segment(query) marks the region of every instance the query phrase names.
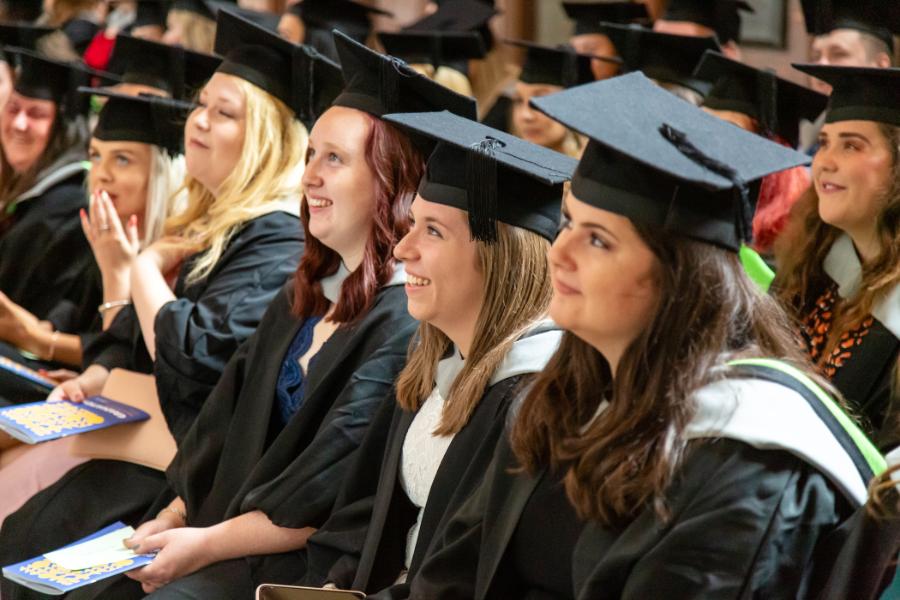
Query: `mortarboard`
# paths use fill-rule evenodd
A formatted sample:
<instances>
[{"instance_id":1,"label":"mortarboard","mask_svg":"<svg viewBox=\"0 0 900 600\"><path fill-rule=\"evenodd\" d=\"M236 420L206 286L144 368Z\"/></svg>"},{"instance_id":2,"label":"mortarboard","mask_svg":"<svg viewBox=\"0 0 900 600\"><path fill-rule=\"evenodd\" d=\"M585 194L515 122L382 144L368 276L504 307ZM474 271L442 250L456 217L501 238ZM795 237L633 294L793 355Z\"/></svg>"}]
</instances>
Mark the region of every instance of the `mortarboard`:
<instances>
[{"instance_id":1,"label":"mortarboard","mask_svg":"<svg viewBox=\"0 0 900 600\"><path fill-rule=\"evenodd\" d=\"M475 31L483 38L485 47L489 50L493 47L493 36L489 27L489 20L499 13L492 3L487 3L476 0L446 0L441 3L437 11L404 28L405 31Z\"/></svg>"},{"instance_id":2,"label":"mortarboard","mask_svg":"<svg viewBox=\"0 0 900 600\"><path fill-rule=\"evenodd\" d=\"M358 109L379 117L389 113L408 112L427 112L447 110L472 120L476 119L476 103L474 99L457 93L418 73L400 59L375 52L338 31L333 31L334 39L340 59L345 86L342 92L334 101L334 105Z\"/></svg>"},{"instance_id":3,"label":"mortarboard","mask_svg":"<svg viewBox=\"0 0 900 600\"><path fill-rule=\"evenodd\" d=\"M741 24L741 12L755 12L749 4L742 0L671 0L662 19L670 21L682 21L696 23L714 31L722 44L738 40L740 36Z\"/></svg>"},{"instance_id":4,"label":"mortarboard","mask_svg":"<svg viewBox=\"0 0 900 600\"><path fill-rule=\"evenodd\" d=\"M707 51L696 71L697 78L713 82L712 89L704 100L704 106L712 109L738 112L757 120L765 132L774 133L795 147L799 144L799 126L802 119L813 121L824 111L828 100L826 96L808 88L778 77L773 73L757 69L712 51Z\"/></svg>"},{"instance_id":5,"label":"mortarboard","mask_svg":"<svg viewBox=\"0 0 900 600\"><path fill-rule=\"evenodd\" d=\"M135 18L131 25L132 29L140 27L151 26L157 26L165 29L167 25L167 16L170 4L170 0L137 0Z\"/></svg>"},{"instance_id":6,"label":"mortarboard","mask_svg":"<svg viewBox=\"0 0 900 600\"><path fill-rule=\"evenodd\" d=\"M900 32L900 4L894 0L815 0L801 0L806 26L808 33L815 36L824 35L836 29L852 29L872 35L883 41L892 51L894 47L893 35Z\"/></svg>"},{"instance_id":7,"label":"mortarboard","mask_svg":"<svg viewBox=\"0 0 900 600\"><path fill-rule=\"evenodd\" d=\"M384 119L405 129L415 136L429 138L435 146L427 162L425 173L417 191L424 199L468 211L472 238L490 243L496 240L496 221L502 222L532 231L549 240L554 238L558 228L563 185L571 176L577 163L574 159L471 120L444 111L440 112L393 114Z\"/></svg>"},{"instance_id":8,"label":"mortarboard","mask_svg":"<svg viewBox=\"0 0 900 600\"><path fill-rule=\"evenodd\" d=\"M826 115L826 123L850 120L860 120L873 121L900 126L900 68L888 68L829 66L814 64L793 64L795 68L830 84L833 88L828 104Z\"/></svg>"},{"instance_id":9,"label":"mortarboard","mask_svg":"<svg viewBox=\"0 0 900 600\"><path fill-rule=\"evenodd\" d=\"M123 83L130 83L146 85L165 91L174 97L181 97L183 93L184 51L179 47L134 37L126 34L119 34L116 38L112 53L107 67L108 71L121 77Z\"/></svg>"},{"instance_id":10,"label":"mortarboard","mask_svg":"<svg viewBox=\"0 0 900 600\"><path fill-rule=\"evenodd\" d=\"M328 31L337 29L356 39L360 37L365 38L371 29L371 17L376 16L393 17L393 13L356 0L303 0L287 9L300 17L306 25Z\"/></svg>"},{"instance_id":11,"label":"mortarboard","mask_svg":"<svg viewBox=\"0 0 900 600\"><path fill-rule=\"evenodd\" d=\"M519 78L523 83L555 85L566 88L589 82L596 80L591 68L591 62L596 59L615 64L622 64L622 60L616 57L604 57L577 53L569 46L550 47L524 41L506 40L505 43L520 47L526 50L525 60Z\"/></svg>"},{"instance_id":12,"label":"mortarboard","mask_svg":"<svg viewBox=\"0 0 900 600\"><path fill-rule=\"evenodd\" d=\"M38 51L38 43L42 38L55 32L56 28L46 27L23 23L0 23L0 47L9 46L27 49L33 51Z\"/></svg>"},{"instance_id":13,"label":"mortarboard","mask_svg":"<svg viewBox=\"0 0 900 600\"><path fill-rule=\"evenodd\" d=\"M93 137L106 141L129 141L145 143L161 147L173 155L183 153L184 125L188 114L194 107L192 103L147 94L135 95L122 94L109 89L81 87L80 92L109 98L99 113L98 121L92 133Z\"/></svg>"},{"instance_id":14,"label":"mortarboard","mask_svg":"<svg viewBox=\"0 0 900 600\"><path fill-rule=\"evenodd\" d=\"M272 32L228 10L220 10L217 19L216 51L226 57L217 70L243 79L281 100L294 111L304 123L309 124L327 107L343 86L343 80L338 66L311 48L294 44Z\"/></svg>"},{"instance_id":15,"label":"mortarboard","mask_svg":"<svg viewBox=\"0 0 900 600\"><path fill-rule=\"evenodd\" d=\"M704 96L709 90L711 84L694 76L694 72L706 50L720 51L721 48L714 37L697 37L668 34L633 25L629 26L610 24L602 24L601 31L610 38L628 71L641 71L649 77L662 82L677 84L694 90Z\"/></svg>"},{"instance_id":16,"label":"mortarboard","mask_svg":"<svg viewBox=\"0 0 900 600\"><path fill-rule=\"evenodd\" d=\"M727 123L672 95L655 85L641 73L633 73L531 100L531 104L552 118L590 138L572 180L572 192L579 200L626 217L637 223L659 228L735 251L750 237L752 212L751 191L765 175L809 163L809 157Z\"/></svg>"},{"instance_id":17,"label":"mortarboard","mask_svg":"<svg viewBox=\"0 0 900 600\"><path fill-rule=\"evenodd\" d=\"M645 24L651 20L645 4L632 1L624 2L563 2L562 5L568 17L575 22L575 28L574 35L596 34L601 32L599 25L602 22L618 24L630 24L634 23Z\"/></svg>"},{"instance_id":18,"label":"mortarboard","mask_svg":"<svg viewBox=\"0 0 900 600\"><path fill-rule=\"evenodd\" d=\"M483 58L487 52L482 39L476 32L432 31L403 31L395 33L379 33L378 37L386 52L411 64L429 64L435 67L456 65L464 61Z\"/></svg>"},{"instance_id":19,"label":"mortarboard","mask_svg":"<svg viewBox=\"0 0 900 600\"><path fill-rule=\"evenodd\" d=\"M89 102L77 93L78 87L88 84L91 77L102 77L110 81L116 80L111 74L98 72L78 62L67 63L51 59L32 51L23 48L7 47L5 52L17 56L19 71L14 83L14 90L25 97L52 101L56 103L61 113L68 116L74 116L87 113L89 109Z\"/></svg>"}]
</instances>

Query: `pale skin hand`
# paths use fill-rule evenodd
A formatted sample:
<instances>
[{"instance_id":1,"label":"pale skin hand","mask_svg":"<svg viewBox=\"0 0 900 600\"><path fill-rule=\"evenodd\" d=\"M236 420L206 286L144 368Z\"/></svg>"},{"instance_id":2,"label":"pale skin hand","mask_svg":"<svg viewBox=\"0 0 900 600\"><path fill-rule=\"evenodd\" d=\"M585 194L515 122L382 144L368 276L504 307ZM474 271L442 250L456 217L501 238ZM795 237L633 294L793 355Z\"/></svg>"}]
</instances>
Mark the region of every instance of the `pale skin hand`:
<instances>
[{"instance_id":1,"label":"pale skin hand","mask_svg":"<svg viewBox=\"0 0 900 600\"><path fill-rule=\"evenodd\" d=\"M50 322L40 320L34 315L8 298L4 293L0 292L0 339L1 339L44 360L52 360L72 365L81 365L81 342L78 336L69 334L55 333Z\"/></svg>"},{"instance_id":2,"label":"pale skin hand","mask_svg":"<svg viewBox=\"0 0 900 600\"><path fill-rule=\"evenodd\" d=\"M151 593L167 584L217 562L248 556L286 552L303 548L308 538L315 530L311 528L294 529L279 527L273 524L264 513L257 511L244 514L211 527L203 528L180 527L170 524L179 518L167 511L161 515L168 523L155 523L159 518L146 524L150 526L147 530L162 529L159 533L148 534L141 527L126 544L136 552L143 553L158 550L158 554L152 563L146 567L127 573L127 576L140 582L145 593Z\"/></svg>"},{"instance_id":3,"label":"pale skin hand","mask_svg":"<svg viewBox=\"0 0 900 600\"><path fill-rule=\"evenodd\" d=\"M109 375L109 371L106 368L99 365L92 365L79 376L68 380L62 383L51 391L48 397L48 401L52 401L69 400L73 402L81 402L87 397L99 394Z\"/></svg>"},{"instance_id":4,"label":"pale skin hand","mask_svg":"<svg viewBox=\"0 0 900 600\"><path fill-rule=\"evenodd\" d=\"M108 195L104 190L92 195L89 215L81 210L81 222L84 233L91 247L102 276L104 302L109 302L129 299L131 295L131 265L139 250L139 236L136 216L132 215L127 224L123 226ZM107 329L121 307L116 307L106 311L103 316L103 328Z\"/></svg>"},{"instance_id":5,"label":"pale skin hand","mask_svg":"<svg viewBox=\"0 0 900 600\"><path fill-rule=\"evenodd\" d=\"M196 246L186 244L181 237L167 236L158 240L145 249L132 261L131 276L131 287L132 297L148 352L155 361L155 334L154 325L156 316L161 307L167 303L176 299L170 286L181 264L186 257L199 251Z\"/></svg>"}]
</instances>

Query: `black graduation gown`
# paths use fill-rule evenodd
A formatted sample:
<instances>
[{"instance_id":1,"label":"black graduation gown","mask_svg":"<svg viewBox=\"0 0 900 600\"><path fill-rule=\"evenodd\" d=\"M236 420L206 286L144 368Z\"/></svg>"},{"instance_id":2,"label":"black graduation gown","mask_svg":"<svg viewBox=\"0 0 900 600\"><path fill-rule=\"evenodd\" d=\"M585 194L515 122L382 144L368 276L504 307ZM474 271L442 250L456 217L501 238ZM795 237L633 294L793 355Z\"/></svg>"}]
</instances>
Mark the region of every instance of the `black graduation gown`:
<instances>
[{"instance_id":1,"label":"black graduation gown","mask_svg":"<svg viewBox=\"0 0 900 600\"><path fill-rule=\"evenodd\" d=\"M137 315L133 306L126 306L117 314L112 325L85 348L84 365L98 364L111 369L117 367L154 374L161 407L171 431L179 442L193 423L203 403L216 384L226 365L241 344L253 333L269 305L295 270L302 250L302 231L298 217L276 210L248 221L232 239L211 273L201 281L187 282L191 259L182 268L174 289L176 299L164 305L157 314L154 325L156 340L156 362L152 361L146 349Z\"/></svg>"},{"instance_id":2,"label":"black graduation gown","mask_svg":"<svg viewBox=\"0 0 900 600\"><path fill-rule=\"evenodd\" d=\"M573 584L578 600L665 598L669 600L759 597L770 599L804 597L799 579L815 566L813 555L852 508L825 477L795 456L781 450L758 450L734 439L694 442L668 496L672 519L662 526L651 509L644 510L630 524L618 529L609 529L588 523L574 548L552 548L553 552L572 552ZM427 557L411 586L411 598L426 600L460 599L547 598L542 592L520 592L521 578L508 548L524 508L542 476L512 475L507 470L517 464L506 440L501 445L485 481L447 526L443 539ZM534 547L538 557L549 548Z\"/></svg>"},{"instance_id":3,"label":"black graduation gown","mask_svg":"<svg viewBox=\"0 0 900 600\"><path fill-rule=\"evenodd\" d=\"M133 308L122 309L111 327L89 346L101 365L155 373L160 402L176 440L184 435L236 349L254 332L268 306L295 270L302 248L300 220L286 213L272 212L247 222L231 241L210 276L188 285L183 269L175 288L178 299L163 306L155 321L157 356L155 367L148 355ZM88 535L116 520L137 523L166 488L164 473L133 464L104 460L92 460L73 469L57 482L33 497L18 511L6 519L0 532L0 564L11 564ZM0 592L4 599L43 597L4 580ZM128 485L109 485L114 481L128 481Z\"/></svg>"},{"instance_id":4,"label":"black graduation gown","mask_svg":"<svg viewBox=\"0 0 900 600\"><path fill-rule=\"evenodd\" d=\"M78 306L83 303L86 290L99 283L91 274L94 262L93 254L81 228L79 210L87 207L87 194L84 187L85 171L77 164L57 171L63 178L36 196L17 203L0 240L0 290L12 300L42 320L53 318L56 326L67 332L76 332L77 322L65 307L69 305Z\"/></svg>"},{"instance_id":5,"label":"black graduation gown","mask_svg":"<svg viewBox=\"0 0 900 600\"><path fill-rule=\"evenodd\" d=\"M291 313L292 283L274 301L255 335L236 353L181 446L167 473L171 493L185 500L189 526L206 527L250 511L261 510L278 526L296 528L321 526L327 518L357 450L378 407L389 397L395 378L405 363L407 349L417 324L407 313L404 287L393 285L381 289L371 310L357 323L336 331L319 350L308 370L303 403L282 430L274 393L284 357L302 323ZM215 595L218 600L262 582L289 582L303 572L303 552L292 552L229 562L230 567L212 566L162 588L160 598L177 597L179 593L196 594L221 584ZM77 594L77 598L130 598L140 588L123 578Z\"/></svg>"},{"instance_id":6,"label":"black graduation gown","mask_svg":"<svg viewBox=\"0 0 900 600\"><path fill-rule=\"evenodd\" d=\"M418 510L409 500L400 482L402 450L409 429L417 413L401 409L393 398L384 405L369 431L330 518L310 539L307 546L308 570L304 585L319 586L331 581L340 588L361 590L371 593L391 587L404 567L408 532L417 520ZM497 442L504 432L508 410L515 400L523 375L518 375L497 382L486 391L466 426L454 436L440 465L429 493L409 571L410 577L417 571L430 540L437 538L449 518L479 484L493 456ZM378 596L406 597L406 585L396 585Z\"/></svg>"}]
</instances>

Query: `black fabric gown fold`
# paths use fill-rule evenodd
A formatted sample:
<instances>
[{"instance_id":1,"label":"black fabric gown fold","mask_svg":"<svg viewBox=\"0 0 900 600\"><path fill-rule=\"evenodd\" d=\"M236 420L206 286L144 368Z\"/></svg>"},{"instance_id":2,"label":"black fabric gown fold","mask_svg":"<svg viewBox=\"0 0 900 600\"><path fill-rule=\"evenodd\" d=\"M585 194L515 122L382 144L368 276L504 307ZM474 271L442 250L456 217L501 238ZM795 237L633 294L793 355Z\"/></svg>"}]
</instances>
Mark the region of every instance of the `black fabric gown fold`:
<instances>
[{"instance_id":1,"label":"black fabric gown fold","mask_svg":"<svg viewBox=\"0 0 900 600\"><path fill-rule=\"evenodd\" d=\"M82 304L86 286L85 273L94 262L91 249L83 233L79 216L80 209L87 208L87 194L84 187L85 171L78 170L35 197L16 203L12 214L3 216L5 231L0 238L0 290L12 300L42 320L47 320L67 302L77 305ZM58 326L73 332L71 316L58 313L56 317Z\"/></svg>"},{"instance_id":2,"label":"black fabric gown fold","mask_svg":"<svg viewBox=\"0 0 900 600\"><path fill-rule=\"evenodd\" d=\"M531 560L516 559L509 547L524 510L544 473L514 476L507 470L518 465L507 442L502 443L484 483L456 514L411 583L411 598L422 600L466 599L551 598L542 590L522 589L522 567L549 551L571 553L575 599L595 600L665 598L669 600L755 598L778 599L810 596L833 559L833 537L840 522L853 513L848 503L822 474L789 453L779 450L759 450L739 441L724 439L694 442L669 494L670 522L662 524L651 509L645 509L631 523L616 529L587 524L574 548L535 547Z\"/></svg>"},{"instance_id":3,"label":"black fabric gown fold","mask_svg":"<svg viewBox=\"0 0 900 600\"><path fill-rule=\"evenodd\" d=\"M384 406L369 431L330 518L308 541L308 572L303 581L304 585L320 586L332 581L340 588L362 590L370 594L383 590L377 597L401 598L406 596L405 584L393 585L404 568L408 533L417 520L418 508L411 503L400 482L403 444L416 413L404 410L394 401ZM450 517L479 484L493 456L497 442L504 432L508 410L515 400L524 376L518 375L497 382L486 391L465 427L454 436L440 465L429 493L409 571L411 577L416 572L431 540L437 538Z\"/></svg>"},{"instance_id":4,"label":"black fabric gown fold","mask_svg":"<svg viewBox=\"0 0 900 600\"><path fill-rule=\"evenodd\" d=\"M166 304L159 310L154 324L157 356L154 364L147 352L134 306L126 306L117 314L111 326L85 349L84 366L98 364L110 369L118 367L155 374L160 403L170 429L178 442L184 436L230 359L237 349L255 330L268 306L295 270L302 250L301 229L298 217L277 210L247 222L233 238L210 274L202 280L188 283L186 276L196 256L186 260L174 288L176 299Z\"/></svg>"},{"instance_id":5,"label":"black fabric gown fold","mask_svg":"<svg viewBox=\"0 0 900 600\"><path fill-rule=\"evenodd\" d=\"M155 328L158 361L155 370L144 343L137 318L131 306L120 311L113 325L88 346L88 357L109 368L120 367L147 373L155 372L160 402L170 427L179 444L233 354L255 330L267 308L295 270L302 250L302 231L298 217L282 212L272 212L247 222L232 239L209 277L188 284L183 268L175 289L179 300L164 305L156 319ZM6 519L0 532L0 564L10 564L62 546L120 519L135 524L158 502L166 502L165 474L129 463L93 460L75 468L53 485L31 498L21 509ZM0 589L4 600L46 597L4 580ZM178 369L164 365L167 358L178 361ZM174 359L176 350L182 354Z\"/></svg>"},{"instance_id":6,"label":"black fabric gown fold","mask_svg":"<svg viewBox=\"0 0 900 600\"><path fill-rule=\"evenodd\" d=\"M352 460L375 413L391 395L394 380L405 363L407 348L417 323L407 314L405 291L401 285L381 289L371 310L356 323L336 330L310 362L303 402L288 423L282 428L276 405L276 384L285 354L303 322L291 313L293 289L290 281L272 304L257 331L232 359L184 440L167 474L170 490L167 499L177 495L185 501L190 526L207 527L255 509L263 512L277 525L290 528L319 527L327 519ZM245 559L211 566L162 588L153 598L191 598L216 588L215 598L224 600L236 592L262 582L290 582L302 572L304 561L301 551ZM133 581L121 578L77 592L73 599L143 597Z\"/></svg>"}]
</instances>

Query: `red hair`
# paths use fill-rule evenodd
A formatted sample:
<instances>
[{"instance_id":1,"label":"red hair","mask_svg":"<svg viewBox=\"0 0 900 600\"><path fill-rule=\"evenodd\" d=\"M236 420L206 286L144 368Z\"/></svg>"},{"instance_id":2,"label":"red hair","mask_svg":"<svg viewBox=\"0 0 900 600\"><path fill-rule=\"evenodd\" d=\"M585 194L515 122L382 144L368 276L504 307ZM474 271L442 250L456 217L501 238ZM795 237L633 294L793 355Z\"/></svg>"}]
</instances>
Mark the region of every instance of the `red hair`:
<instances>
[{"instance_id":1,"label":"red hair","mask_svg":"<svg viewBox=\"0 0 900 600\"><path fill-rule=\"evenodd\" d=\"M369 310L379 289L391 279L394 270L393 247L408 231L409 210L425 167L424 158L406 135L393 126L364 112L371 125L365 148L365 158L376 179L376 197L374 219L361 264L343 283L331 320L341 324L354 323ZM309 228L309 210L305 200L301 205L301 218L305 234L305 249L294 278L294 292L293 313L300 318L325 315L330 304L323 294L320 281L338 270L341 258L338 254L311 235Z\"/></svg>"},{"instance_id":2,"label":"red hair","mask_svg":"<svg viewBox=\"0 0 900 600\"><path fill-rule=\"evenodd\" d=\"M802 166L769 175L762 180L757 207L752 221L753 239L753 247L758 251L768 255L772 252L775 240L787 225L791 209L796 202L810 187L811 179L808 169ZM784 139L771 134L768 138L789 148L790 146Z\"/></svg>"}]
</instances>

